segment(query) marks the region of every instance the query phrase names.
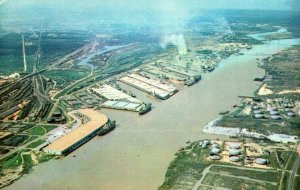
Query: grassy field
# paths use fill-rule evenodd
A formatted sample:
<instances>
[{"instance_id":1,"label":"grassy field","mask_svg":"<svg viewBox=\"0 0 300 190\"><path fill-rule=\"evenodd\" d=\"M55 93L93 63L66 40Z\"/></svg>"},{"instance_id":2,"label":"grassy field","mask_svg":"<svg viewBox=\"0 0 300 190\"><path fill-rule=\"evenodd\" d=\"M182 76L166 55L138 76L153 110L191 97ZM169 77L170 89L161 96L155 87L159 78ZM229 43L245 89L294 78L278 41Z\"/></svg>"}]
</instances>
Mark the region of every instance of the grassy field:
<instances>
[{"instance_id":1,"label":"grassy field","mask_svg":"<svg viewBox=\"0 0 300 190\"><path fill-rule=\"evenodd\" d=\"M39 69L43 68L47 65L52 61L84 45L87 39L91 38L88 33L83 33L76 31L71 32L67 33L61 33L52 31L54 32L46 32L42 33L41 48L42 55L41 58L41 64L39 65ZM0 66L1 68L0 75L5 74L5 75L10 74L16 72L23 72L22 42L22 38L20 33L9 33L0 38ZM39 33L33 35L30 33L24 33L25 41L31 43L31 45L26 45L26 56L28 68L28 72L32 72L32 66L36 59L35 55L37 50L38 38Z\"/></svg>"},{"instance_id":2,"label":"grassy field","mask_svg":"<svg viewBox=\"0 0 300 190\"><path fill-rule=\"evenodd\" d=\"M23 161L24 159L23 168L24 168L23 172L25 173L29 173L31 169L33 166L33 162L30 154L23 154Z\"/></svg>"},{"instance_id":3,"label":"grassy field","mask_svg":"<svg viewBox=\"0 0 300 190\"><path fill-rule=\"evenodd\" d=\"M1 169L6 169L15 168L21 165L22 161L22 159L20 153L22 152L17 152L15 153L14 153L4 159L0 161L0 165Z\"/></svg>"},{"instance_id":4,"label":"grassy field","mask_svg":"<svg viewBox=\"0 0 300 190\"><path fill-rule=\"evenodd\" d=\"M282 186L282 190L287 190L288 185L290 177L290 173L286 171L284 174L283 178L282 181L283 179L281 186Z\"/></svg>"},{"instance_id":5,"label":"grassy field","mask_svg":"<svg viewBox=\"0 0 300 190\"><path fill-rule=\"evenodd\" d=\"M42 125L43 128L46 129L47 133L48 132L58 127L54 125Z\"/></svg>"},{"instance_id":6,"label":"grassy field","mask_svg":"<svg viewBox=\"0 0 300 190\"><path fill-rule=\"evenodd\" d=\"M300 189L300 176L297 176L295 179L293 187L293 189L297 190Z\"/></svg>"},{"instance_id":7,"label":"grassy field","mask_svg":"<svg viewBox=\"0 0 300 190\"><path fill-rule=\"evenodd\" d=\"M261 67L267 71L273 78L272 80L266 82L269 88L275 93L279 92L283 90L293 90L297 89L300 85L300 66L299 68L300 60L300 46L298 45L283 51L263 60L263 64ZM299 99L298 93L290 93L283 95L288 98L295 99ZM268 96L272 97L276 97L281 95L275 94Z\"/></svg>"},{"instance_id":8,"label":"grassy field","mask_svg":"<svg viewBox=\"0 0 300 190\"><path fill-rule=\"evenodd\" d=\"M56 128L58 126L50 125L41 125L39 126L38 126L31 128L28 132L29 135L39 135L39 136L43 135Z\"/></svg>"},{"instance_id":9,"label":"grassy field","mask_svg":"<svg viewBox=\"0 0 300 190\"><path fill-rule=\"evenodd\" d=\"M36 126L38 127L35 127L29 130L28 134L31 135L42 135L46 134L47 131L42 127L40 126Z\"/></svg>"},{"instance_id":10,"label":"grassy field","mask_svg":"<svg viewBox=\"0 0 300 190\"><path fill-rule=\"evenodd\" d=\"M57 86L58 86L62 87L67 85L86 76L87 76L90 74L90 70L81 70L72 69L68 70L56 70L44 72L44 75L49 78L53 79L57 82Z\"/></svg>"},{"instance_id":11,"label":"grassy field","mask_svg":"<svg viewBox=\"0 0 300 190\"><path fill-rule=\"evenodd\" d=\"M282 120L274 121L276 120L266 119L255 119L250 116L237 116L238 114L234 115L230 114L232 115L225 116L215 124L219 126L231 128L240 128L242 125L244 129L245 128L249 129L251 131L255 131L262 134L268 135L271 133L269 132L278 133L282 133L292 135L300 136L300 132L299 127L296 123L290 123L294 121L295 120L288 121ZM282 125L283 121L285 123L283 128Z\"/></svg>"},{"instance_id":12,"label":"grassy field","mask_svg":"<svg viewBox=\"0 0 300 190\"><path fill-rule=\"evenodd\" d=\"M27 148L35 148L46 142L45 140L40 140L42 139L39 140L34 142L28 145Z\"/></svg>"},{"instance_id":13,"label":"grassy field","mask_svg":"<svg viewBox=\"0 0 300 190\"><path fill-rule=\"evenodd\" d=\"M39 137L36 136L31 136L22 144L26 144L32 141L37 138Z\"/></svg>"},{"instance_id":14,"label":"grassy field","mask_svg":"<svg viewBox=\"0 0 300 190\"><path fill-rule=\"evenodd\" d=\"M263 190L268 190L275 189L278 187L275 185L273 185L269 183L260 182L232 177L224 175L208 173L205 177L203 181L203 184L217 187L222 187L227 188L233 190L242 190L240 189L254 190L258 189Z\"/></svg>"},{"instance_id":15,"label":"grassy field","mask_svg":"<svg viewBox=\"0 0 300 190\"><path fill-rule=\"evenodd\" d=\"M292 170L294 162L298 155L298 153L296 152L292 152L289 160L287 163L286 168L288 170Z\"/></svg>"},{"instance_id":16,"label":"grassy field","mask_svg":"<svg viewBox=\"0 0 300 190\"><path fill-rule=\"evenodd\" d=\"M249 170L245 170L236 168L232 168L216 166L212 166L210 169L210 171L215 172L222 174L227 174L237 176L248 177L248 178L260 180L272 182L278 182L280 179L280 172L276 171L269 171L261 172Z\"/></svg>"},{"instance_id":17,"label":"grassy field","mask_svg":"<svg viewBox=\"0 0 300 190\"><path fill-rule=\"evenodd\" d=\"M23 150L16 152L1 160L0 161L0 171L7 169L15 169L21 166L22 166L22 170L21 173L29 173L34 165L33 161L31 156L32 154L29 149L23 149ZM38 162L45 162L53 158L54 156L55 155L48 154L41 152L40 152L36 154ZM40 143L43 141L36 141Z\"/></svg>"},{"instance_id":18,"label":"grassy field","mask_svg":"<svg viewBox=\"0 0 300 190\"><path fill-rule=\"evenodd\" d=\"M55 157L55 155L49 154L43 154L45 153L41 154L42 155L38 156L38 158L37 158L39 163L40 163L48 161L54 157Z\"/></svg>"},{"instance_id":19,"label":"grassy field","mask_svg":"<svg viewBox=\"0 0 300 190\"><path fill-rule=\"evenodd\" d=\"M176 158L171 163L169 167L165 176L165 180L164 184L158 189L164 190L165 189L170 189L174 186L186 183L187 182L195 182L195 181L200 179L202 175L202 171L208 166L209 166L209 163L205 161L205 157L209 154L210 150L208 149L200 149L199 146L192 146L198 143L197 142L193 143L184 149L188 150L192 149L190 153L188 153L184 151L180 151L176 154ZM190 154L194 153L198 155L194 157Z\"/></svg>"}]
</instances>

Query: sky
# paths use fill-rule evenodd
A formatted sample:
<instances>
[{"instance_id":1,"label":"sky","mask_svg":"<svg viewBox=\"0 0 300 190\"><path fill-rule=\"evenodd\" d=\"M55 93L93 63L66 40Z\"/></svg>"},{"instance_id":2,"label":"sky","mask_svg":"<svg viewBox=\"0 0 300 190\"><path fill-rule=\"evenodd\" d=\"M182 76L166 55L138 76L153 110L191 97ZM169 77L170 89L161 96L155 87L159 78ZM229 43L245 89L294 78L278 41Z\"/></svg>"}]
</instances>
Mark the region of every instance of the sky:
<instances>
[{"instance_id":1,"label":"sky","mask_svg":"<svg viewBox=\"0 0 300 190\"><path fill-rule=\"evenodd\" d=\"M14 7L23 7L27 5L34 4L38 4L53 8L62 8L60 7L68 8L73 10L80 9L91 9L96 7L100 9L131 11L143 10L148 9L159 9L162 7L170 9L179 8L192 9L196 8L207 9L257 9L280 10L285 10L298 9L299 11L300 5L300 0L234 0L0 0L0 5L6 3L12 2Z\"/></svg>"},{"instance_id":2,"label":"sky","mask_svg":"<svg viewBox=\"0 0 300 190\"><path fill-rule=\"evenodd\" d=\"M175 26L166 25L166 27L181 27L181 22L183 23L193 17L201 15L203 9L252 9L275 10L300 11L300 0L0 0L0 25L6 22L5 20L21 19L26 20L43 19L43 22L50 22L54 20L58 22L66 21L73 22L77 20L83 22L93 20L106 20L118 18L135 22L142 22L147 19L155 21L173 23L177 22Z\"/></svg>"},{"instance_id":3,"label":"sky","mask_svg":"<svg viewBox=\"0 0 300 190\"><path fill-rule=\"evenodd\" d=\"M198 13L204 9L255 9L278 10L296 10L300 11L300 0L0 0L0 12L6 13L23 13L23 16L29 15L33 13L38 15L40 10L43 17L44 16L53 14L67 16L75 13L89 16L100 15L112 17L126 17L130 18L135 17L142 17L152 16L161 17L170 19L172 16L186 18Z\"/></svg>"}]
</instances>

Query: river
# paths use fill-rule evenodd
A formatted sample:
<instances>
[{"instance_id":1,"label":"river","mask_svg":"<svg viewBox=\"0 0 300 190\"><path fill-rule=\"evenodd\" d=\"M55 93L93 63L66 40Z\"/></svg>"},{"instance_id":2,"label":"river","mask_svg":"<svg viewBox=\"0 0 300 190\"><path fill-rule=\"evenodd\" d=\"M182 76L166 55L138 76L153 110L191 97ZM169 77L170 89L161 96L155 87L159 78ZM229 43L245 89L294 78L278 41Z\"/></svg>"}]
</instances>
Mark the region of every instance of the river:
<instances>
[{"instance_id":1,"label":"river","mask_svg":"<svg viewBox=\"0 0 300 190\"><path fill-rule=\"evenodd\" d=\"M202 128L210 121L218 117L218 112L228 110L234 105L240 103L239 95L252 95L261 83L254 82L253 78L264 76L264 71L257 67L256 57L263 58L280 51L295 44L300 44L299 38L295 40L279 40L267 42L262 45L257 45L249 50L243 50L244 55L233 55L221 61L219 66L211 73L203 75L203 80L191 87L186 87L168 100L164 101L157 101L149 98L142 93L134 91L140 99L149 101L153 103L153 110L142 117L135 113L111 110L103 110L109 117L117 121L119 125L113 132L103 137L96 137L66 157L58 160L52 160L34 167L34 171L30 174L23 177L10 186L5 188L10 190L39 189L48 190L52 189L67 190L79 190L83 189L98 190L151 190L156 189L163 183L165 173L170 162L174 157L175 152L189 140L193 141L208 138L227 138L225 137L202 133Z\"/></svg>"},{"instance_id":2,"label":"river","mask_svg":"<svg viewBox=\"0 0 300 190\"><path fill-rule=\"evenodd\" d=\"M87 66L90 67L93 71L95 68L96 67L88 62L94 57L101 54L111 51L119 49L125 47L132 45L130 44L126 45L122 45L110 46L105 46L102 48L96 51L84 56L80 58L80 61L76 64L81 65Z\"/></svg>"}]
</instances>

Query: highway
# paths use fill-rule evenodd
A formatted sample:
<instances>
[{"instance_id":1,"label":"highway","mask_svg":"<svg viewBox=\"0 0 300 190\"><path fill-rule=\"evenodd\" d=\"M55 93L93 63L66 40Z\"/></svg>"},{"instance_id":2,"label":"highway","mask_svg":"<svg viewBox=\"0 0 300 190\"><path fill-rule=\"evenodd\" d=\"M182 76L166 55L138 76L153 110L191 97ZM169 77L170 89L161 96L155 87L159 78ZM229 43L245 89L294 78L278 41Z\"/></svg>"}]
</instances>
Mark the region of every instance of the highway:
<instances>
[{"instance_id":1,"label":"highway","mask_svg":"<svg viewBox=\"0 0 300 190\"><path fill-rule=\"evenodd\" d=\"M38 46L36 54L36 61L34 62L32 76L32 80L33 84L34 94L37 98L39 102L39 109L37 109L37 114L40 110L44 109L44 105L46 102L50 102L52 105L52 101L49 98L47 93L44 89L43 81L37 69L37 65L41 64L40 63L41 51L40 43L41 45L41 40L42 32L40 32L39 37ZM36 74L37 73L39 74ZM37 75L34 75L35 74Z\"/></svg>"}]
</instances>

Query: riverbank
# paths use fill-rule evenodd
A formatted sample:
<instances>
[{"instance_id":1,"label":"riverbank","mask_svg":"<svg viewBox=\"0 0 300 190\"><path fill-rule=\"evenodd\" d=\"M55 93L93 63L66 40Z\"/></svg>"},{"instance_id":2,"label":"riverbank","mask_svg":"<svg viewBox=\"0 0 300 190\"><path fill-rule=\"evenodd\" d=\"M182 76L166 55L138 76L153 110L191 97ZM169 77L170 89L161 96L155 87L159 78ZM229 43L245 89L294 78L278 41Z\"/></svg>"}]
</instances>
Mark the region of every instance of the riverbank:
<instances>
[{"instance_id":1,"label":"riverbank","mask_svg":"<svg viewBox=\"0 0 300 190\"><path fill-rule=\"evenodd\" d=\"M59 160L53 160L44 164L37 166L33 172L29 175L25 176L15 183L5 189L23 189L24 186L34 189L53 189L57 188L62 189L126 189L130 190L139 189L155 189L163 183L164 179L164 174L167 169L170 160L174 159L174 153L188 140L196 140L206 138L221 138L217 135L213 135L202 134L199 126L203 126L218 115L220 111L227 110L240 101L239 95L250 95L259 86L253 80L254 77L263 76L263 71L256 66L255 57L248 55L238 56L234 55L227 59L221 61L220 66L213 72L209 74L205 74L202 81L198 84L178 92L177 95L163 102L159 102L145 96L141 93L137 93L134 89L129 89L142 100L147 99L147 102L151 102L154 108L151 113L141 117L133 113L108 110L103 110L103 113L122 124L113 133L103 137L98 137L81 147L75 152L66 157ZM76 154L76 158L72 157Z\"/></svg>"},{"instance_id":2,"label":"riverbank","mask_svg":"<svg viewBox=\"0 0 300 190\"><path fill-rule=\"evenodd\" d=\"M271 51L261 51L262 55L269 56L265 58L261 57L260 67L267 71L263 83L258 83L260 87L254 92L254 96L244 96L240 105L229 114L213 120L206 125L203 131L210 134L216 134L234 137L231 141L235 141L239 143L251 142L251 144L256 143L265 148L263 153L256 154L259 152L257 148L252 148L248 153L244 147L239 158L240 162L223 162L226 155L222 154L225 149L223 143L220 144L221 153L216 155L220 162L209 158L213 150L202 146L201 141L194 142L178 151L176 157L171 163L166 174L166 178L160 189L201 189L226 188L237 190L245 188L272 189L285 189L291 169L290 165L296 160L296 150L299 133L299 95L297 90L299 79L298 69L299 61L300 46L292 46L299 43L298 39L289 39L291 40L276 41L278 49L275 48ZM244 167L251 159L249 152L255 152L252 158L262 157L269 160L268 170L264 170L252 169L252 175L249 168L254 164ZM267 87L271 89L269 93L260 93ZM260 177L258 182L255 177L263 174L265 177ZM273 169L277 168L282 168L281 173ZM272 174L264 175L267 172L275 172ZM283 142L283 144L274 143L275 142ZM271 176L276 177L276 179L271 179ZM248 138L250 137L255 138L255 140Z\"/></svg>"},{"instance_id":3,"label":"riverbank","mask_svg":"<svg viewBox=\"0 0 300 190\"><path fill-rule=\"evenodd\" d=\"M254 93L255 99L247 98L242 101L242 106L237 110L228 115L224 116L212 123L210 123L205 127L204 132L228 135L233 136L246 136L256 138L264 138L279 142L296 142L300 136L298 129L299 119L300 102L298 88L299 79L298 78L299 74L298 67L299 61L300 45L292 46L300 43L299 39L284 40L284 45L286 49L261 60L260 67L264 69L266 74L259 88ZM247 109L251 110L247 113L246 113ZM290 44L290 46L285 45Z\"/></svg>"}]
</instances>

